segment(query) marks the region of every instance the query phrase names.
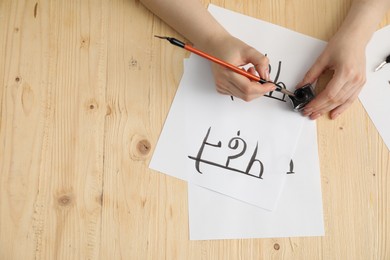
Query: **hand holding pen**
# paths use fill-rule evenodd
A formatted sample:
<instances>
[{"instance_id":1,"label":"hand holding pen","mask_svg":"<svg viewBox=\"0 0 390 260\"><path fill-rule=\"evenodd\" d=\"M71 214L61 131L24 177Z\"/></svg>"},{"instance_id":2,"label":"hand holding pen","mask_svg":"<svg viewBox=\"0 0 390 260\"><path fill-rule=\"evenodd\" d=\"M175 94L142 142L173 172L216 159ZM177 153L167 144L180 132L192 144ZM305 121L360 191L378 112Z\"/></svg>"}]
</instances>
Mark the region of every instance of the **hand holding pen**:
<instances>
[{"instance_id":1,"label":"hand holding pen","mask_svg":"<svg viewBox=\"0 0 390 260\"><path fill-rule=\"evenodd\" d=\"M289 91L282 86L269 80L269 71L268 59L251 47L247 46L248 50L247 54L249 55L244 64L245 65L249 63L255 64L254 67L249 68L247 71L233 64L209 54L181 41L171 37L156 36L154 37L167 40L174 45L185 49L208 60L212 61L216 72L214 73L218 92L239 97L246 101L249 101L257 97L259 97L271 91L278 91L287 95L291 98L296 98L293 103L294 108L302 107L309 101L308 99L304 100L303 96L307 98L305 94L302 94L308 90L300 90L299 89L297 98L295 93ZM229 80L230 75L238 77L237 78L236 82L242 81L244 83L240 89L240 85L236 85L234 80ZM248 83L248 79L253 86L253 93L259 93L252 98L250 95L253 94L247 90L249 90ZM224 81L225 81L232 86L231 92L225 86ZM258 71L262 71L263 77L257 76L255 67ZM254 63L254 61L263 59L263 64ZM235 89L241 90L241 93L233 93ZM218 75L219 71L223 71L222 75ZM220 84L218 79L222 79ZM240 44L244 43L238 40ZM273 85L268 88L267 85ZM262 84L260 87L258 83ZM244 88L245 92L242 91Z\"/></svg>"},{"instance_id":2,"label":"hand holding pen","mask_svg":"<svg viewBox=\"0 0 390 260\"><path fill-rule=\"evenodd\" d=\"M187 50L193 53L211 61L219 66L219 68L225 68L226 71L236 73L236 75L240 75L245 77L255 83L254 87L264 91L263 84L271 84L274 86L270 91L274 90L282 93L288 96L294 111L302 111L309 102L315 98L315 94L313 88L311 84L307 84L297 89L293 92L290 91L285 88L284 84L280 84L260 77L255 74L257 73L250 72L250 69L247 71L241 68L205 52L198 49L175 38L155 35L155 37L169 41L172 44L179 47ZM269 78L268 70L267 69L265 77ZM226 79L227 77L230 75L226 75ZM258 84L260 82L261 86Z\"/></svg>"},{"instance_id":3,"label":"hand holding pen","mask_svg":"<svg viewBox=\"0 0 390 260\"><path fill-rule=\"evenodd\" d=\"M280 91L293 96L294 94L273 83L269 78L269 65L268 58L263 55L251 47L239 40L231 36L222 41L218 46L218 50L214 50L213 53L221 53L217 57L171 37L155 36L155 37L168 40L172 44L185 49L195 54L212 61L212 67L216 86L219 93L234 96L242 99L246 101L250 101L271 91ZM255 65L247 70L239 67L250 63ZM221 55L227 57L226 60L220 59ZM256 73L260 74L260 78Z\"/></svg>"},{"instance_id":4,"label":"hand holding pen","mask_svg":"<svg viewBox=\"0 0 390 260\"><path fill-rule=\"evenodd\" d=\"M262 96L275 89L276 88L274 84L266 82L270 80L269 69L269 62L268 58L253 48L234 37L230 37L222 42L218 49L211 52L221 59L236 66L242 66L251 63L255 66L249 68L247 72L252 75L256 75L256 71L260 75L249 80L247 76L240 75L215 63L212 64L212 69L214 76L216 88L219 93L234 96L246 101L250 101ZM264 80L261 85L258 84L259 78Z\"/></svg>"}]
</instances>

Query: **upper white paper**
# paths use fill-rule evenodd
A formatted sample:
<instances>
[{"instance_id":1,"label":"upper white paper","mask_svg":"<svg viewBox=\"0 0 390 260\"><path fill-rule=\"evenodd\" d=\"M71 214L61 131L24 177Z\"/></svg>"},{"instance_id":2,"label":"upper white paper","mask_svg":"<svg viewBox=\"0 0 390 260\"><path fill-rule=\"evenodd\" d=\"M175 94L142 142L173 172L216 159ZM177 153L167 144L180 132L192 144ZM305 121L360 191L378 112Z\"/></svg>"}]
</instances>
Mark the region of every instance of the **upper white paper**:
<instances>
[{"instance_id":1,"label":"upper white paper","mask_svg":"<svg viewBox=\"0 0 390 260\"><path fill-rule=\"evenodd\" d=\"M275 209L276 203L282 189L289 165L304 119L300 114L293 111L288 99L280 93L272 93L273 98L265 97L249 102L221 95L216 92L209 62L199 57L192 55L185 68L185 71L150 164L151 168L251 204L270 210ZM285 84L288 89L293 90L325 46L323 42L278 26L211 5L208 11L233 35L269 56L271 68L271 78L275 79L279 73L277 82ZM202 159L213 163L200 162L196 164L200 149L209 131L208 137L202 153ZM242 150L242 146L246 146L245 152L238 158L231 158ZM262 169L261 179L253 176L258 176ZM216 147L220 141L221 147ZM278 100L284 98L285 102ZM228 148L229 142L232 148Z\"/></svg>"},{"instance_id":2,"label":"upper white paper","mask_svg":"<svg viewBox=\"0 0 390 260\"><path fill-rule=\"evenodd\" d=\"M390 64L385 65L381 70L374 72L375 68L390 54L390 25L377 31L373 36L366 49L367 63L367 81L360 94L359 97L365 109L373 122L386 145L390 150L390 80Z\"/></svg>"},{"instance_id":3,"label":"upper white paper","mask_svg":"<svg viewBox=\"0 0 390 260\"><path fill-rule=\"evenodd\" d=\"M283 191L276 210L272 212L258 208L206 189L192 184L188 185L189 224L190 228L190 240L232 239L278 237L315 236L324 236L324 230L321 186L315 122L307 122L304 126L293 160L294 163L292 173L287 175L285 187Z\"/></svg>"},{"instance_id":4,"label":"upper white paper","mask_svg":"<svg viewBox=\"0 0 390 260\"><path fill-rule=\"evenodd\" d=\"M266 209L273 210L282 189L291 158L302 127L303 117L291 109L291 104L270 98L262 98L249 103L236 98L232 100L230 96L222 95L216 92L214 85L209 62L197 56L192 55L185 67L185 74L181 83L186 91L186 114L184 122L186 122L186 144L187 154L192 158L186 172L190 173L188 181L243 201ZM198 167L196 167L196 158L207 133L209 133L201 155ZM236 155L241 155L235 159L231 157ZM220 147L214 146L220 143Z\"/></svg>"}]
</instances>

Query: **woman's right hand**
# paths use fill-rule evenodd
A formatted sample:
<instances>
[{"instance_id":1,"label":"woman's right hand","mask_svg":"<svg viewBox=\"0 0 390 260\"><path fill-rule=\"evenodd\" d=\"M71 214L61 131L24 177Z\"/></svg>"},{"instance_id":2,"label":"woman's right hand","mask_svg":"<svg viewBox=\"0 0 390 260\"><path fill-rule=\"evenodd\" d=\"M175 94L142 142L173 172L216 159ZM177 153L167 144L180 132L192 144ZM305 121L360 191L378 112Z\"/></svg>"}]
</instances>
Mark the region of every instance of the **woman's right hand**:
<instances>
[{"instance_id":1,"label":"woman's right hand","mask_svg":"<svg viewBox=\"0 0 390 260\"><path fill-rule=\"evenodd\" d=\"M248 72L261 77L262 79L269 80L269 62L268 58L249 45L234 37L229 35L224 37L209 43L206 51L214 56L238 67L239 67L249 64L253 65L248 69ZM217 91L220 93L237 97L245 101L249 101L262 96L267 93L276 89L275 85L271 83L260 84L260 83L250 80L244 76L230 70L229 69L217 64L212 64L212 68Z\"/></svg>"}]
</instances>

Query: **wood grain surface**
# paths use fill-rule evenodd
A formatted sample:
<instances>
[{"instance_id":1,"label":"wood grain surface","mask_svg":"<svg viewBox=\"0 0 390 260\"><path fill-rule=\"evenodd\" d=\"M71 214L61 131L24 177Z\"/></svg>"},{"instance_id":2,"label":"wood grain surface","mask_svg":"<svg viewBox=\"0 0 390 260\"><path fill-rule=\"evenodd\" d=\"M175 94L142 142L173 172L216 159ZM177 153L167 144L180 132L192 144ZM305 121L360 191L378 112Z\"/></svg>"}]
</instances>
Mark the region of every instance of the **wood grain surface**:
<instances>
[{"instance_id":1,"label":"wood grain surface","mask_svg":"<svg viewBox=\"0 0 390 260\"><path fill-rule=\"evenodd\" d=\"M322 237L229 240L209 241L189 241L188 228L187 186L184 182L148 169L148 165L183 72L183 59L189 54L153 38L154 34L183 38L135 0L67 0L0 0L0 259L232 259L390 259L390 154L359 101L334 122L323 116L317 122L326 236ZM336 32L347 13L351 2L346 0L212 1L203 0L205 7L210 1L214 4L280 25L326 41ZM380 25L390 24L390 12ZM319 84L325 84L328 79L324 76Z\"/></svg>"}]
</instances>

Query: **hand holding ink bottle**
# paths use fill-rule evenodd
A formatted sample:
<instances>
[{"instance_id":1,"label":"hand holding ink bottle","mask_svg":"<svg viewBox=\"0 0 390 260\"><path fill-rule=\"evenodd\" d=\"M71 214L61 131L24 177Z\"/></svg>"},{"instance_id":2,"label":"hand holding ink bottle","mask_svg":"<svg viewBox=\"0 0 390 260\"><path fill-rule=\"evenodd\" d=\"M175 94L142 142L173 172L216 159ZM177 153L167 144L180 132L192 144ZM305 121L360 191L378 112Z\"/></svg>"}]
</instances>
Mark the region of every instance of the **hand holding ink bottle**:
<instances>
[{"instance_id":1,"label":"hand holding ink bottle","mask_svg":"<svg viewBox=\"0 0 390 260\"><path fill-rule=\"evenodd\" d=\"M302 85L315 82L321 74L327 70L333 71L333 77L321 92L317 96L313 101L308 104L303 111L304 115L308 116L312 119L316 119L330 111L330 118L335 119L342 113L348 109L357 98L366 81L366 62L365 51L366 47L382 18L390 8L390 0L373 0L369 1L361 0L354 0L347 16L340 28L330 40L326 48L308 72L302 81Z\"/></svg>"}]
</instances>

